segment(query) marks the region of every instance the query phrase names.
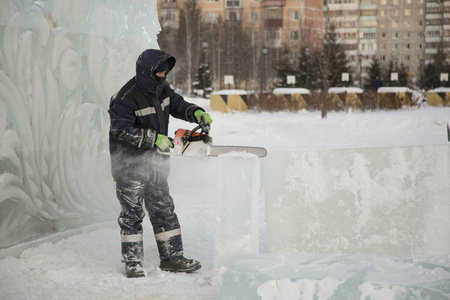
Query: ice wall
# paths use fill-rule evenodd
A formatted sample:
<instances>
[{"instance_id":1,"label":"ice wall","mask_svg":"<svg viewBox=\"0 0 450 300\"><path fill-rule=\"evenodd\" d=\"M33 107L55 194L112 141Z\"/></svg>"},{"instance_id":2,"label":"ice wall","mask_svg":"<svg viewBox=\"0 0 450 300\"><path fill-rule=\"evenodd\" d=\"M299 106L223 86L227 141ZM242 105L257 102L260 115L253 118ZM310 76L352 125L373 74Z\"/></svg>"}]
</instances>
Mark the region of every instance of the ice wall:
<instances>
[{"instance_id":1,"label":"ice wall","mask_svg":"<svg viewBox=\"0 0 450 300\"><path fill-rule=\"evenodd\" d=\"M449 186L450 182L449 169L449 146L435 146L345 149L337 150L308 150L285 153L273 153L266 158L263 167L266 210L268 247L270 252L293 252L323 254L328 253L367 254L389 255L399 257L414 257L428 255L446 255L450 253Z\"/></svg>"},{"instance_id":2,"label":"ice wall","mask_svg":"<svg viewBox=\"0 0 450 300\"><path fill-rule=\"evenodd\" d=\"M221 267L227 266L237 257L242 257L250 255L257 255L259 252L259 234L258 230L259 224L258 208L260 192L261 168L261 161L256 155L237 154L232 154L218 156L217 175L215 217L214 256L214 267L218 272Z\"/></svg>"},{"instance_id":3,"label":"ice wall","mask_svg":"<svg viewBox=\"0 0 450 300\"><path fill-rule=\"evenodd\" d=\"M76 0L18 1L0 1L0 248L66 229L93 223L115 215L118 208L110 172L107 134L109 128L107 110L109 99L118 88L134 75L135 61L139 53L148 48L157 48L156 35L160 31L155 0L115 1Z\"/></svg>"},{"instance_id":4,"label":"ice wall","mask_svg":"<svg viewBox=\"0 0 450 300\"><path fill-rule=\"evenodd\" d=\"M222 285L217 299L448 299L450 271L448 267L448 257L450 250L450 145L432 146L317 150L271 153L262 160L262 173L264 192L268 248L269 252L251 256L234 251L232 238L221 250L230 253L228 268L222 272ZM251 215L247 208L234 207L226 212L237 224L241 210ZM234 181L240 182L239 176L230 176ZM242 164L241 168L248 171L248 166Z\"/></svg>"}]
</instances>

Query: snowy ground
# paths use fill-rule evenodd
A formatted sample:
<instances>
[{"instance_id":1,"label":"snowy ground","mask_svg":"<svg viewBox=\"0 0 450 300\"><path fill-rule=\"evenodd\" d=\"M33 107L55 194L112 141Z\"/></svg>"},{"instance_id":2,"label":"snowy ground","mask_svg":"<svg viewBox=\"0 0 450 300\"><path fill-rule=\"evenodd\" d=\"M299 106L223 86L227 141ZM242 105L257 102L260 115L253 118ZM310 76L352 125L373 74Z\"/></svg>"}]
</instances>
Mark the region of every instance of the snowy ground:
<instances>
[{"instance_id":1,"label":"snowy ground","mask_svg":"<svg viewBox=\"0 0 450 300\"><path fill-rule=\"evenodd\" d=\"M219 294L221 278L213 272L213 250L216 159L174 158L172 162L171 189L182 228L186 256L199 259L204 267L193 275L164 273L158 269L157 251L148 220L144 223L145 241L145 258L144 265L148 272L148 278L125 279L123 266L120 262L120 240L118 227L114 220L105 224L103 228L74 235L56 242L49 241L25 250L18 258L11 256L0 260L0 299L215 299ZM215 145L225 144L263 146L270 151L286 151L305 148L338 148L384 146L447 144L446 124L450 121L450 108L432 108L424 104L421 108L389 111L339 113L330 112L327 119L321 119L319 112L277 113L225 113L210 112L214 121L211 132ZM305 255L298 263L304 269L316 274L317 284L337 284L330 281L328 272L344 272L348 269L364 269L369 265L375 269L371 276L388 285L378 293L381 299L393 299L396 292L389 289L389 282L409 282L416 274L421 280L438 281L444 294L437 293L436 299L450 298L450 256L433 257L411 260L401 260L389 257L345 256L317 256ZM172 120L170 133L178 128L191 128L191 124ZM289 294L289 283L285 282L287 293L276 298L268 296L266 299L295 299L295 295ZM208 100L188 99L201 105L209 111ZM256 258L253 265L267 266L266 257L260 259ZM264 252L264 231L260 247ZM421 299L419 293L410 299ZM371 290L366 290L361 293L371 295ZM365 278L358 278L364 283Z\"/></svg>"}]
</instances>

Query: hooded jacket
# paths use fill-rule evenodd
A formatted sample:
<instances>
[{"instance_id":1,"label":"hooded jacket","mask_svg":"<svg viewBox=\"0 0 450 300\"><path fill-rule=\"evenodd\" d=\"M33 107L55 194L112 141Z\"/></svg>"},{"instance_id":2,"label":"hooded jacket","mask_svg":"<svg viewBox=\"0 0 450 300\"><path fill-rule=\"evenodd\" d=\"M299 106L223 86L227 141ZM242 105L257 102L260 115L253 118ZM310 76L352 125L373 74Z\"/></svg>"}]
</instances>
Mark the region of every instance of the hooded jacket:
<instances>
[{"instance_id":1,"label":"hooded jacket","mask_svg":"<svg viewBox=\"0 0 450 300\"><path fill-rule=\"evenodd\" d=\"M167 61L169 66L169 70L166 75L172 70L176 62L175 58L164 51L152 49L147 49L139 56L136 63L136 76L128 81L111 99L108 111L111 119L109 139L113 179L117 180L120 177L140 179L146 179L155 167L161 166L158 160L163 160L156 150L155 141L158 134L168 135L169 115L190 122L197 122L193 112L201 108L184 100L182 96L176 93L164 78L158 78L155 73L159 66Z\"/></svg>"}]
</instances>

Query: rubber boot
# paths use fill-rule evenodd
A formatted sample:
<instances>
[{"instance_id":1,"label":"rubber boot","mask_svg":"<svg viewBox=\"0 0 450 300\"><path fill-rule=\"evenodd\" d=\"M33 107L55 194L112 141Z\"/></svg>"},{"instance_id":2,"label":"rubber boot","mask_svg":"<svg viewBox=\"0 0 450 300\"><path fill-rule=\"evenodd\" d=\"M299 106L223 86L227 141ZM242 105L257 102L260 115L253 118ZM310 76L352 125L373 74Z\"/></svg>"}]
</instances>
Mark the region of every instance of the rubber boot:
<instances>
[{"instance_id":1,"label":"rubber boot","mask_svg":"<svg viewBox=\"0 0 450 300\"><path fill-rule=\"evenodd\" d=\"M127 262L125 266L126 276L129 278L134 278L145 277L147 276L147 272L146 271L143 267L141 262Z\"/></svg>"},{"instance_id":2,"label":"rubber boot","mask_svg":"<svg viewBox=\"0 0 450 300\"><path fill-rule=\"evenodd\" d=\"M172 258L164 260L160 262L160 269L164 271L174 272L178 272L191 273L201 268L201 265L199 261L192 259L188 259L183 256L177 256Z\"/></svg>"}]
</instances>

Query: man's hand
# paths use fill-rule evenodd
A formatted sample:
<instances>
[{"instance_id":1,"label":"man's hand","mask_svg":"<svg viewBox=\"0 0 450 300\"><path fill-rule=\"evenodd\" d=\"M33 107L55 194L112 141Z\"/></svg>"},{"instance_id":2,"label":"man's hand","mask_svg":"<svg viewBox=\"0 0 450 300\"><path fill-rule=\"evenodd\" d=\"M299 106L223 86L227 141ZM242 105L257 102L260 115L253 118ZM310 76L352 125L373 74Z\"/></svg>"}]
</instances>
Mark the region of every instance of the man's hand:
<instances>
[{"instance_id":1,"label":"man's hand","mask_svg":"<svg viewBox=\"0 0 450 300\"><path fill-rule=\"evenodd\" d=\"M211 125L212 121L212 120L211 116L207 113L201 110L196 110L198 111L195 111L194 115L196 118L199 124L203 122L206 125Z\"/></svg>"},{"instance_id":2,"label":"man's hand","mask_svg":"<svg viewBox=\"0 0 450 300\"><path fill-rule=\"evenodd\" d=\"M174 146L172 142L172 139L164 135L158 134L156 139L155 144L160 150L165 151L169 149L169 148L173 148Z\"/></svg>"}]
</instances>

